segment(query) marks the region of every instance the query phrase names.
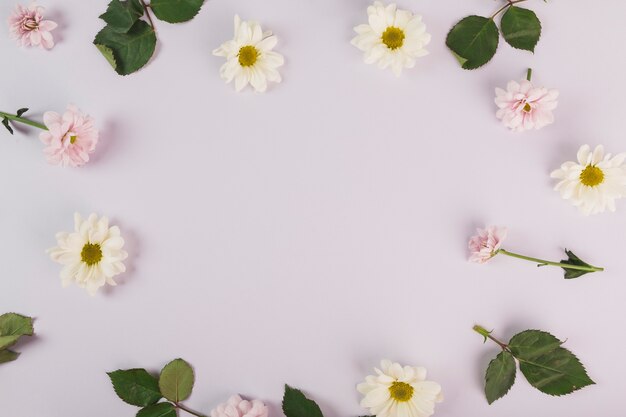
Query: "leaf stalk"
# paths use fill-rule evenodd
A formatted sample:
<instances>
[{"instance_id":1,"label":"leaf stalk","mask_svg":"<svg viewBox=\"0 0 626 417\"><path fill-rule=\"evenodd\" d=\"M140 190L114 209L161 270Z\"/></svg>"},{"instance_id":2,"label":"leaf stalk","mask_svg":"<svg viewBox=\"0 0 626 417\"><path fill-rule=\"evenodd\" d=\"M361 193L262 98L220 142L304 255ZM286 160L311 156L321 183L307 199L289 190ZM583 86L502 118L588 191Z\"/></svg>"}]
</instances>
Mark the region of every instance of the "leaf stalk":
<instances>
[{"instance_id":1,"label":"leaf stalk","mask_svg":"<svg viewBox=\"0 0 626 417\"><path fill-rule=\"evenodd\" d=\"M501 253L508 256L516 258L533 262L539 264L536 266L547 266L545 265L555 266L566 269L591 272L600 272L605 270L601 267L578 265L574 265L565 263L558 262L554 262L532 257L527 256L511 252L503 249L498 249L497 254Z\"/></svg>"},{"instance_id":2,"label":"leaf stalk","mask_svg":"<svg viewBox=\"0 0 626 417\"><path fill-rule=\"evenodd\" d=\"M0 111L0 118L4 118L34 127L44 130L48 130L48 129L45 125L25 118L14 114L7 113Z\"/></svg>"}]
</instances>

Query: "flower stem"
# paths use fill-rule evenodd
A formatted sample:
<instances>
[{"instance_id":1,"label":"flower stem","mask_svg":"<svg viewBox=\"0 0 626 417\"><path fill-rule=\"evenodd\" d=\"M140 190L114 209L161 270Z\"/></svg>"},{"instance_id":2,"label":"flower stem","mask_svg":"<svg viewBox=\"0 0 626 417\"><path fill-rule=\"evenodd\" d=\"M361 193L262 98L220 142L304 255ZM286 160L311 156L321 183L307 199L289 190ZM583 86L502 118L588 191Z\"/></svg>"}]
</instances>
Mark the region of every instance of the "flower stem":
<instances>
[{"instance_id":1,"label":"flower stem","mask_svg":"<svg viewBox=\"0 0 626 417\"><path fill-rule=\"evenodd\" d=\"M491 17L492 20L500 13L506 9L514 5L514 4L523 2L528 0L507 0L507 4L495 12Z\"/></svg>"},{"instance_id":2,"label":"flower stem","mask_svg":"<svg viewBox=\"0 0 626 417\"><path fill-rule=\"evenodd\" d=\"M526 76L527 81L531 81L532 75L532 70L533 72L532 68L528 68L527 73L527 78Z\"/></svg>"},{"instance_id":3,"label":"flower stem","mask_svg":"<svg viewBox=\"0 0 626 417\"><path fill-rule=\"evenodd\" d=\"M38 128L44 130L48 130L48 128L43 124L36 122L30 120L16 115L3 112L0 111L0 118L6 118L13 121L21 123Z\"/></svg>"},{"instance_id":4,"label":"flower stem","mask_svg":"<svg viewBox=\"0 0 626 417\"><path fill-rule=\"evenodd\" d=\"M145 13L148 19L149 23L153 29L155 32L156 30L150 14L149 9L150 6L149 5L145 3L145 0L141 0L141 2L145 11Z\"/></svg>"},{"instance_id":5,"label":"flower stem","mask_svg":"<svg viewBox=\"0 0 626 417\"><path fill-rule=\"evenodd\" d=\"M208 417L200 413L194 411L186 407L179 403L174 403L175 407L195 416L200 417Z\"/></svg>"},{"instance_id":6,"label":"flower stem","mask_svg":"<svg viewBox=\"0 0 626 417\"><path fill-rule=\"evenodd\" d=\"M508 351L508 345L500 341L491 335L491 332L487 330L483 327L479 325L475 325L473 328L474 331L482 335L485 339L489 339L496 343L497 344L502 348L502 350Z\"/></svg>"},{"instance_id":7,"label":"flower stem","mask_svg":"<svg viewBox=\"0 0 626 417\"><path fill-rule=\"evenodd\" d=\"M555 262L540 259L526 256L507 251L501 248L498 252L515 258L526 260L537 263L539 267L547 265L560 267L566 269L578 270L583 271L593 272L604 271L604 268L600 267L579 265L574 265L565 263Z\"/></svg>"}]
</instances>

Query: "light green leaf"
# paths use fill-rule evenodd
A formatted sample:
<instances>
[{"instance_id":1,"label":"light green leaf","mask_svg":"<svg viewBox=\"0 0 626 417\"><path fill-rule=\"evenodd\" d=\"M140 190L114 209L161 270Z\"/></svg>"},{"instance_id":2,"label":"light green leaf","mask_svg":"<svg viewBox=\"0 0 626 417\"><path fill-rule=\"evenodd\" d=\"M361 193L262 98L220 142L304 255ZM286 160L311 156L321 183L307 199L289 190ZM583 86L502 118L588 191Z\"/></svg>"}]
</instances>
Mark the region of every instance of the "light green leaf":
<instances>
[{"instance_id":1,"label":"light green leaf","mask_svg":"<svg viewBox=\"0 0 626 417\"><path fill-rule=\"evenodd\" d=\"M96 36L94 43L103 54L111 64L111 54L116 63L115 69L118 74L123 75L128 75L142 68L151 58L155 50L157 38L153 28L147 23L141 20L137 20L127 33L121 33L113 30L109 25L102 29ZM104 46L109 49L103 49Z\"/></svg>"},{"instance_id":2,"label":"light green leaf","mask_svg":"<svg viewBox=\"0 0 626 417\"><path fill-rule=\"evenodd\" d=\"M140 410L136 415L136 417L177 417L176 409L171 403L165 402L148 406Z\"/></svg>"},{"instance_id":3,"label":"light green leaf","mask_svg":"<svg viewBox=\"0 0 626 417\"><path fill-rule=\"evenodd\" d=\"M0 350L0 364L16 360L19 357L20 353L9 350Z\"/></svg>"},{"instance_id":4,"label":"light green leaf","mask_svg":"<svg viewBox=\"0 0 626 417\"><path fill-rule=\"evenodd\" d=\"M158 383L161 392L164 397L169 400L177 403L186 399L191 395L194 383L194 373L192 367L185 361L181 359L176 359L166 365L161 372Z\"/></svg>"},{"instance_id":5,"label":"light green leaf","mask_svg":"<svg viewBox=\"0 0 626 417\"><path fill-rule=\"evenodd\" d=\"M520 359L520 369L530 384L542 392L550 395L554 395L558 396L568 394L594 383L588 376L584 367L575 355L565 348L559 347L558 348L529 360Z\"/></svg>"},{"instance_id":6,"label":"light green leaf","mask_svg":"<svg viewBox=\"0 0 626 417\"><path fill-rule=\"evenodd\" d=\"M541 35L541 23L533 11L515 6L511 6L503 15L501 21L501 28L504 39L510 45L515 48L533 52L538 42Z\"/></svg>"},{"instance_id":7,"label":"light green leaf","mask_svg":"<svg viewBox=\"0 0 626 417\"><path fill-rule=\"evenodd\" d=\"M129 404L142 407L154 404L162 398L159 388L157 379L144 369L130 369L128 370L119 370L107 373L110 378L116 393L123 401Z\"/></svg>"},{"instance_id":8,"label":"light green leaf","mask_svg":"<svg viewBox=\"0 0 626 417\"><path fill-rule=\"evenodd\" d=\"M512 354L503 350L490 363L486 372L485 381L485 393L489 404L492 404L493 402L507 394L515 381L516 369L516 364Z\"/></svg>"},{"instance_id":9,"label":"light green leaf","mask_svg":"<svg viewBox=\"0 0 626 417\"><path fill-rule=\"evenodd\" d=\"M126 33L144 13L144 9L139 0L127 0L129 1L111 0L105 13L99 17L104 20L110 28L112 30L119 32Z\"/></svg>"},{"instance_id":10,"label":"light green leaf","mask_svg":"<svg viewBox=\"0 0 626 417\"><path fill-rule=\"evenodd\" d=\"M33 324L32 318L14 313L7 313L0 316L0 336L11 336L15 335L19 336L24 335L33 336Z\"/></svg>"},{"instance_id":11,"label":"light green leaf","mask_svg":"<svg viewBox=\"0 0 626 417\"><path fill-rule=\"evenodd\" d=\"M307 398L300 390L292 388L285 384L285 391L282 404L283 412L286 417L324 417L318 405L314 401Z\"/></svg>"},{"instance_id":12,"label":"light green leaf","mask_svg":"<svg viewBox=\"0 0 626 417\"><path fill-rule=\"evenodd\" d=\"M204 0L152 0L150 6L156 17L161 20L171 23L178 23L190 20L196 16L202 7Z\"/></svg>"},{"instance_id":13,"label":"light green leaf","mask_svg":"<svg viewBox=\"0 0 626 417\"><path fill-rule=\"evenodd\" d=\"M572 265L592 267L590 264L584 262L577 256L572 252L566 249L565 248L565 252L568 257L568 259L560 261L563 263ZM563 268L564 272L564 279L572 279L577 278L593 271L576 270L567 268Z\"/></svg>"},{"instance_id":14,"label":"light green leaf","mask_svg":"<svg viewBox=\"0 0 626 417\"><path fill-rule=\"evenodd\" d=\"M561 346L563 342L551 334L547 332L536 330L527 330L517 334L510 339L508 346L514 356L519 359L530 360L550 352Z\"/></svg>"},{"instance_id":15,"label":"light green leaf","mask_svg":"<svg viewBox=\"0 0 626 417\"><path fill-rule=\"evenodd\" d=\"M102 45L96 44L97 49L99 50L112 67L114 69L116 69L117 65L115 58L111 49L104 45Z\"/></svg>"},{"instance_id":16,"label":"light green leaf","mask_svg":"<svg viewBox=\"0 0 626 417\"><path fill-rule=\"evenodd\" d=\"M8 336L0 336L0 349L4 349L14 345L21 336L22 335L10 335Z\"/></svg>"},{"instance_id":17,"label":"light green leaf","mask_svg":"<svg viewBox=\"0 0 626 417\"><path fill-rule=\"evenodd\" d=\"M463 19L454 26L447 35L446 44L456 56L457 60L466 59L461 68L468 69L476 69L489 62L496 52L499 40L499 34L498 29L493 19L473 15Z\"/></svg>"}]
</instances>

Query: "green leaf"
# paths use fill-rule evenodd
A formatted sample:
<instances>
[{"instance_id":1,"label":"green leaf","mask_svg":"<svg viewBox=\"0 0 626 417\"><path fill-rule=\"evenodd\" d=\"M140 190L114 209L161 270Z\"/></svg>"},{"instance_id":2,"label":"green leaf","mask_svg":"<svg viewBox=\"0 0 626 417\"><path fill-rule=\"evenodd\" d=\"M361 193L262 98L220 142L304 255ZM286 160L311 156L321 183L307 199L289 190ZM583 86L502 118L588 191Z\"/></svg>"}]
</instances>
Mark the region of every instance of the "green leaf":
<instances>
[{"instance_id":1,"label":"green leaf","mask_svg":"<svg viewBox=\"0 0 626 417\"><path fill-rule=\"evenodd\" d=\"M498 29L493 19L474 15L463 19L454 26L447 35L446 44L455 55L459 61L466 60L461 66L465 69L476 69L489 62L494 55L497 49L499 40L499 34Z\"/></svg>"},{"instance_id":2,"label":"green leaf","mask_svg":"<svg viewBox=\"0 0 626 417\"><path fill-rule=\"evenodd\" d=\"M194 383L194 373L192 367L185 361L179 358L174 360L166 365L161 372L158 383L162 395L167 399L176 403L187 399L191 394Z\"/></svg>"},{"instance_id":3,"label":"green leaf","mask_svg":"<svg viewBox=\"0 0 626 417\"><path fill-rule=\"evenodd\" d=\"M156 17L161 20L171 23L178 23L188 21L195 17L199 12L203 4L204 0L152 0L150 6Z\"/></svg>"},{"instance_id":4,"label":"green leaf","mask_svg":"<svg viewBox=\"0 0 626 417\"><path fill-rule=\"evenodd\" d=\"M0 336L24 335L33 336L33 331L32 318L14 313L7 313L0 316Z\"/></svg>"},{"instance_id":5,"label":"green leaf","mask_svg":"<svg viewBox=\"0 0 626 417\"><path fill-rule=\"evenodd\" d=\"M0 364L16 360L19 357L20 353L9 350L0 350Z\"/></svg>"},{"instance_id":6,"label":"green leaf","mask_svg":"<svg viewBox=\"0 0 626 417\"><path fill-rule=\"evenodd\" d=\"M538 42L541 35L541 23L533 11L515 6L511 6L503 15L501 21L501 28L504 39L510 45L515 48L533 52Z\"/></svg>"},{"instance_id":7,"label":"green leaf","mask_svg":"<svg viewBox=\"0 0 626 417\"><path fill-rule=\"evenodd\" d=\"M97 49L99 50L112 67L113 69L117 69L117 65L112 49L108 48L107 46L103 45L96 44Z\"/></svg>"},{"instance_id":8,"label":"green leaf","mask_svg":"<svg viewBox=\"0 0 626 417\"><path fill-rule=\"evenodd\" d=\"M30 109L26 108L20 108L22 109L18 109L16 113L18 117L20 117Z\"/></svg>"},{"instance_id":9,"label":"green leaf","mask_svg":"<svg viewBox=\"0 0 626 417\"><path fill-rule=\"evenodd\" d=\"M550 352L561 346L563 342L551 334L547 332L536 330L527 330L514 335L509 342L508 346L514 356L521 360L532 360L537 357Z\"/></svg>"},{"instance_id":10,"label":"green leaf","mask_svg":"<svg viewBox=\"0 0 626 417\"><path fill-rule=\"evenodd\" d=\"M11 335L7 336L0 336L0 349L4 349L9 347L15 344L21 336L22 335Z\"/></svg>"},{"instance_id":11,"label":"green leaf","mask_svg":"<svg viewBox=\"0 0 626 417\"><path fill-rule=\"evenodd\" d=\"M516 374L516 364L513 355L505 351L501 351L489 364L485 378L485 392L488 403L491 404L498 399L506 395L514 383Z\"/></svg>"},{"instance_id":12,"label":"green leaf","mask_svg":"<svg viewBox=\"0 0 626 417\"><path fill-rule=\"evenodd\" d=\"M94 43L111 64L111 55L116 63L114 68L119 75L128 75L142 68L151 58L155 50L157 38L153 28L147 23L141 20L137 20L127 33L121 33L113 30L109 25L102 29L95 37Z\"/></svg>"},{"instance_id":13,"label":"green leaf","mask_svg":"<svg viewBox=\"0 0 626 417\"><path fill-rule=\"evenodd\" d=\"M107 373L110 378L116 393L123 401L129 404L142 407L154 404L162 398L159 388L157 379L144 369L130 369L128 370L119 370Z\"/></svg>"},{"instance_id":14,"label":"green leaf","mask_svg":"<svg viewBox=\"0 0 626 417\"><path fill-rule=\"evenodd\" d=\"M171 403L165 402L148 406L140 410L136 415L136 417L177 417L176 409Z\"/></svg>"},{"instance_id":15,"label":"green leaf","mask_svg":"<svg viewBox=\"0 0 626 417\"><path fill-rule=\"evenodd\" d=\"M324 417L318 405L314 401L307 398L300 390L292 388L285 384L285 391L282 404L283 411L286 417Z\"/></svg>"},{"instance_id":16,"label":"green leaf","mask_svg":"<svg viewBox=\"0 0 626 417\"><path fill-rule=\"evenodd\" d=\"M10 133L10 134L14 134L14 132L12 128L9 123L9 119L5 117L4 119L3 117L2 123L5 127Z\"/></svg>"},{"instance_id":17,"label":"green leaf","mask_svg":"<svg viewBox=\"0 0 626 417\"><path fill-rule=\"evenodd\" d=\"M559 396L571 393L577 390L594 383L588 376L584 367L575 355L565 348L559 347L549 352L528 360L520 359L520 369L530 384L542 392L551 395Z\"/></svg>"},{"instance_id":18,"label":"green leaf","mask_svg":"<svg viewBox=\"0 0 626 417\"><path fill-rule=\"evenodd\" d=\"M127 0L129 1L111 0L105 13L100 16L108 25L111 30L124 33L128 32L134 24L144 13L144 9L139 0Z\"/></svg>"},{"instance_id":19,"label":"green leaf","mask_svg":"<svg viewBox=\"0 0 626 417\"><path fill-rule=\"evenodd\" d=\"M572 252L566 249L565 248L565 252L568 257L568 259L560 261L563 263L572 265L592 267L590 264L584 262L579 258ZM564 279L572 279L577 278L584 275L593 272L591 271L577 270L564 268Z\"/></svg>"}]
</instances>

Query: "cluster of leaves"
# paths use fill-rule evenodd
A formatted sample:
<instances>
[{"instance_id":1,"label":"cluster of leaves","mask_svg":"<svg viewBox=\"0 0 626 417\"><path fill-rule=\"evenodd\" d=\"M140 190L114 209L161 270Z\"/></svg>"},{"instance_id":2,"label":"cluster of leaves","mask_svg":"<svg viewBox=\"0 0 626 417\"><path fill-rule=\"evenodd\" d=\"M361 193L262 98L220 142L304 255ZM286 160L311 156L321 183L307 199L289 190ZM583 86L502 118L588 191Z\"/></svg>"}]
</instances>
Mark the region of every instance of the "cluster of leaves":
<instances>
[{"instance_id":1,"label":"cluster of leaves","mask_svg":"<svg viewBox=\"0 0 626 417\"><path fill-rule=\"evenodd\" d=\"M501 344L502 351L490 362L486 372L485 381L485 392L487 400L490 404L507 394L514 383L517 369L516 360L523 375L532 386L544 393L555 396L569 394L586 386L594 384L587 374L585 368L573 353L562 347L563 342L547 332L536 330L527 330L517 334L511 338L508 344Z\"/></svg>"},{"instance_id":2,"label":"cluster of leaves","mask_svg":"<svg viewBox=\"0 0 626 417\"><path fill-rule=\"evenodd\" d=\"M192 367L185 361L181 359L175 359L169 363L162 369L158 378L154 376L144 369L140 368L124 370L118 370L108 373L116 393L124 402L135 406L142 407L137 413L136 417L177 417L177 409L183 408L179 403L187 399L191 394L195 379ZM167 401L159 402L164 397Z\"/></svg>"},{"instance_id":3,"label":"cluster of leaves","mask_svg":"<svg viewBox=\"0 0 626 417\"><path fill-rule=\"evenodd\" d=\"M478 68L490 61L495 54L499 43L499 31L494 19L503 11L500 27L504 40L514 48L533 52L541 35L541 24L535 12L513 5L526 0L507 0L507 4L490 17L472 15L464 18L455 25L447 35L446 44L453 53L463 68L469 70Z\"/></svg>"},{"instance_id":4,"label":"cluster of leaves","mask_svg":"<svg viewBox=\"0 0 626 417\"><path fill-rule=\"evenodd\" d=\"M22 336L32 336L34 332L33 327L33 320L29 317L14 313L7 313L0 316L0 364L16 360L19 357L20 353L7 349L17 343Z\"/></svg>"},{"instance_id":5,"label":"cluster of leaves","mask_svg":"<svg viewBox=\"0 0 626 417\"><path fill-rule=\"evenodd\" d=\"M5 116L2 119L2 123L7 130L13 135L14 131L9 122L9 118ZM26 108L20 108L22 109L18 109L16 113L17 117L20 117L30 109Z\"/></svg>"},{"instance_id":6,"label":"cluster of leaves","mask_svg":"<svg viewBox=\"0 0 626 417\"><path fill-rule=\"evenodd\" d=\"M96 36L93 42L117 73L121 75L128 75L142 68L150 59L155 51L157 39L150 15L150 11L160 20L170 23L178 23L188 21L196 16L203 4L204 0L152 0L149 4L145 4L143 0L111 0L105 13L99 17L107 24ZM142 20L145 15L149 21Z\"/></svg>"}]
</instances>

